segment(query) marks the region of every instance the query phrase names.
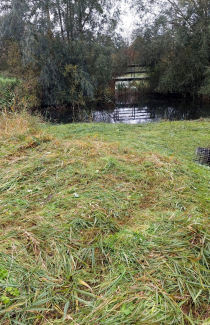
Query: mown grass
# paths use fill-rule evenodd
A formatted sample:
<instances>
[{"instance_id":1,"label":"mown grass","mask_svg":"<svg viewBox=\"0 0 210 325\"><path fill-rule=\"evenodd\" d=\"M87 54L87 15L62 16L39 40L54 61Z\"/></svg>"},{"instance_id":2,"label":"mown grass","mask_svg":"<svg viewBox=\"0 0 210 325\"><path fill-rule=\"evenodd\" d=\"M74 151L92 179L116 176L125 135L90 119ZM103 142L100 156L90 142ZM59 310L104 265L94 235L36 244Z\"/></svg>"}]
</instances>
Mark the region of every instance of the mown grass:
<instances>
[{"instance_id":1,"label":"mown grass","mask_svg":"<svg viewBox=\"0 0 210 325\"><path fill-rule=\"evenodd\" d=\"M25 114L0 117L0 161L1 165L0 182L0 244L0 314L1 324L109 324L210 324L210 238L209 219L210 197L209 193L210 175L209 167L196 164L194 154L196 146L209 146L210 120L173 122L139 125L77 124L53 126L41 123L38 119Z\"/></svg>"}]
</instances>

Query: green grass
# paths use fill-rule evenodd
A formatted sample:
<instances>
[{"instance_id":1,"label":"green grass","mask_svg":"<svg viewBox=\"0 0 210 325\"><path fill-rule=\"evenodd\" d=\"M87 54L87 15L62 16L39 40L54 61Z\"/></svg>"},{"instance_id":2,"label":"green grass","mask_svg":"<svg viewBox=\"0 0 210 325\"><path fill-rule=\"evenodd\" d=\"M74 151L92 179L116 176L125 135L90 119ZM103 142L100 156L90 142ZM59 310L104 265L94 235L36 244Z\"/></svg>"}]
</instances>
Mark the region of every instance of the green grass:
<instances>
[{"instance_id":1,"label":"green grass","mask_svg":"<svg viewBox=\"0 0 210 325\"><path fill-rule=\"evenodd\" d=\"M0 180L0 301L0 314L1 324L88 324L92 325L141 324L210 324L210 231L209 222L210 200L210 168L194 163L196 146L209 146L210 120L154 123L141 125L75 124L54 126L40 123L26 114L24 128L19 114L9 118L4 116L1 127L8 131L0 133L0 161L1 165ZM15 130L14 125L20 125Z\"/></svg>"},{"instance_id":2,"label":"green grass","mask_svg":"<svg viewBox=\"0 0 210 325\"><path fill-rule=\"evenodd\" d=\"M11 78L5 77L0 75L0 82L4 84L13 84L14 82L14 85L17 81L17 79L15 78Z\"/></svg>"},{"instance_id":3,"label":"green grass","mask_svg":"<svg viewBox=\"0 0 210 325\"><path fill-rule=\"evenodd\" d=\"M15 99L14 89L16 85L20 82L17 79L13 78L6 78L0 75L0 110L12 107L14 103Z\"/></svg>"}]
</instances>

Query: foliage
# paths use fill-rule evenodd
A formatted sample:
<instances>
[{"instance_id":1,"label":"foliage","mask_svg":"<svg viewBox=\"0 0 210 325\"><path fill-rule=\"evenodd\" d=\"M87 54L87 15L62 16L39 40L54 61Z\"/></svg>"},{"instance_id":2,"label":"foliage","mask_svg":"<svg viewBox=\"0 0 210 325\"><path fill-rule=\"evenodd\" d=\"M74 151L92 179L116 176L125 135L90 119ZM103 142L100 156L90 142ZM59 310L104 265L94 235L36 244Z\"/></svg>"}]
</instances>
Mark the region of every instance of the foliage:
<instances>
[{"instance_id":1,"label":"foliage","mask_svg":"<svg viewBox=\"0 0 210 325\"><path fill-rule=\"evenodd\" d=\"M30 101L30 95L26 94L30 106L54 106L58 105L75 106L85 105L89 101L97 100L96 96L103 96L110 80L112 71L110 63L112 54L114 50L114 44L111 39L116 24L111 14L111 9L115 2L108 0L96 0L76 1L66 0L30 1L22 0L20 5L18 0L10 0L8 1L2 1L1 7L3 14L1 18L2 23L1 28L1 41L5 50L4 52L8 54L8 63L13 74L16 74L28 82L32 93ZM11 54L14 48L15 55ZM70 70L69 67L75 67ZM14 18L16 22L14 26Z\"/></svg>"},{"instance_id":2,"label":"foliage","mask_svg":"<svg viewBox=\"0 0 210 325\"><path fill-rule=\"evenodd\" d=\"M140 125L75 124L67 125L45 125L36 117L31 117L25 112L1 116L0 135L0 162L2 171L0 177L0 228L1 254L0 277L0 296L4 298L0 306L1 324L88 324L92 325L101 324L202 324L209 321L209 253L210 241L209 216L209 167L198 165L193 161L195 146L209 146L209 120L197 121L168 122Z\"/></svg>"},{"instance_id":3,"label":"foliage","mask_svg":"<svg viewBox=\"0 0 210 325\"><path fill-rule=\"evenodd\" d=\"M121 40L117 42L117 46L116 50L113 54L112 56L113 74L114 77L118 76L124 73L128 65L132 63L133 60L132 59L130 53L131 52L130 49L126 43L122 40Z\"/></svg>"},{"instance_id":4,"label":"foliage","mask_svg":"<svg viewBox=\"0 0 210 325\"><path fill-rule=\"evenodd\" d=\"M210 1L183 1L175 0L171 1L167 0L158 5L158 1L152 1L148 4L156 7L157 15L153 22L148 26L141 29L135 43L136 48L140 51L139 62L151 67L151 82L152 88L160 92L174 92L193 95L201 94L210 95L208 85L208 70L210 59L209 52L209 35L209 17Z\"/></svg>"},{"instance_id":5,"label":"foliage","mask_svg":"<svg viewBox=\"0 0 210 325\"><path fill-rule=\"evenodd\" d=\"M8 273L7 270L3 269L5 268L0 268L0 281L1 281L8 277Z\"/></svg>"},{"instance_id":6,"label":"foliage","mask_svg":"<svg viewBox=\"0 0 210 325\"><path fill-rule=\"evenodd\" d=\"M7 287L5 279L6 280L9 276L9 272L3 268L0 268L0 285L6 285L6 287L2 296L0 297L0 301L4 304L9 304L11 300L10 297L17 297L21 294L20 293L17 289L18 288L8 287Z\"/></svg>"}]
</instances>

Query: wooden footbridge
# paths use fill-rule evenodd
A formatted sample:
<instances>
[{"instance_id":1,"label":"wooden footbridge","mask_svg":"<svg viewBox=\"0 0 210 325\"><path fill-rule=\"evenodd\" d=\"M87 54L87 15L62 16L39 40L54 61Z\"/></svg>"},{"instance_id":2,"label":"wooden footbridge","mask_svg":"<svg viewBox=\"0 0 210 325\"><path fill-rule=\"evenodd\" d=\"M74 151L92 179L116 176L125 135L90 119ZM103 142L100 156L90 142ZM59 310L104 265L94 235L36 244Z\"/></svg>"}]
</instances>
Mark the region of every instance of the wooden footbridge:
<instances>
[{"instance_id":1,"label":"wooden footbridge","mask_svg":"<svg viewBox=\"0 0 210 325\"><path fill-rule=\"evenodd\" d=\"M141 67L137 65L130 65L129 67L128 65L126 72L121 76L116 77L115 80L115 89L117 89L120 87L129 87L131 83L135 82L139 83L139 82L148 80L148 73L146 68L145 67Z\"/></svg>"}]
</instances>

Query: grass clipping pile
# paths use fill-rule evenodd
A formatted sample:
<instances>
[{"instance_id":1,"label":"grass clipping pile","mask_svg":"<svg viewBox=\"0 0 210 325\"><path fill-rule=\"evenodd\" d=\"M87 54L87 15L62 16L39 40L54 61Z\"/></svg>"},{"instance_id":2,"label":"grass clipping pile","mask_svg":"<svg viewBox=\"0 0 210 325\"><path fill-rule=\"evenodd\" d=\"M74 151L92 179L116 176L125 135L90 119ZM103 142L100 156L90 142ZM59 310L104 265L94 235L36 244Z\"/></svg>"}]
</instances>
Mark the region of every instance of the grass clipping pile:
<instances>
[{"instance_id":1,"label":"grass clipping pile","mask_svg":"<svg viewBox=\"0 0 210 325\"><path fill-rule=\"evenodd\" d=\"M210 316L209 310L210 285L209 281L210 235L203 225L209 212L202 208L193 188L189 184L192 180L178 160L153 152L141 153L133 148L126 147L112 141L105 141L96 134L90 133L86 124L86 136L79 135L79 125L65 126L74 129L75 135L61 137L47 135L43 131L44 127L34 118L27 115L21 117L17 115L5 120L4 132L0 133L1 150L0 159L1 166L0 183L0 321L2 325L13 324L92 324L207 324Z\"/></svg>"}]
</instances>

